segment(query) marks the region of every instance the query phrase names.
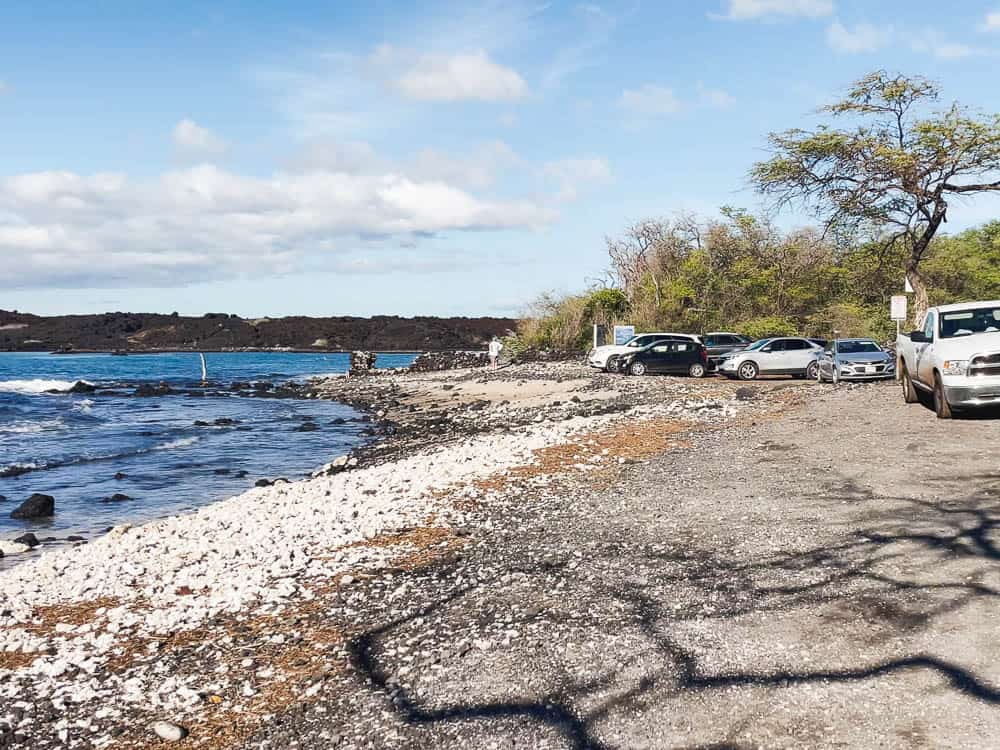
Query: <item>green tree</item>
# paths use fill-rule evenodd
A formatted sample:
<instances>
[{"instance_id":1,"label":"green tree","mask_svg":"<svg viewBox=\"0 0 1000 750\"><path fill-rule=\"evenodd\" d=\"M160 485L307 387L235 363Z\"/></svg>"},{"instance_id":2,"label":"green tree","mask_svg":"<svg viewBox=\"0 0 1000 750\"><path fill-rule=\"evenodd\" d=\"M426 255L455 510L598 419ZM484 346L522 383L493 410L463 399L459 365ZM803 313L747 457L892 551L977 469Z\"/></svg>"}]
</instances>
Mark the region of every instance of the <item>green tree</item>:
<instances>
[{"instance_id":1,"label":"green tree","mask_svg":"<svg viewBox=\"0 0 1000 750\"><path fill-rule=\"evenodd\" d=\"M827 229L840 234L872 233L881 237L881 246L889 252L902 245L906 276L915 290L914 314L920 316L928 305L928 289L920 267L938 230L947 219L948 201L953 197L1000 190L1000 181L990 181L1000 168L1000 115L980 116L957 104L936 113L925 110L939 99L939 88L929 80L877 71L859 80L841 101L823 108L820 112L848 123L843 129L826 123L814 130L795 129L769 135L772 157L753 166L750 177L757 190L771 198L778 208L791 203L803 204L824 220Z\"/></svg>"}]
</instances>

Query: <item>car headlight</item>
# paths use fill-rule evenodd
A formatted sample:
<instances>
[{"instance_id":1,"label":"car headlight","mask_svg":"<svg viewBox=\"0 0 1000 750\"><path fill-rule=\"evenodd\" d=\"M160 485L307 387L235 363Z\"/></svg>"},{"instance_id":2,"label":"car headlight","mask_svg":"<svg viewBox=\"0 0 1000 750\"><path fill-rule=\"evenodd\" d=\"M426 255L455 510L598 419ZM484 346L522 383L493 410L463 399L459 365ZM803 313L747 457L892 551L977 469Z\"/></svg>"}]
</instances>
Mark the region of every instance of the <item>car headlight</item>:
<instances>
[{"instance_id":1,"label":"car headlight","mask_svg":"<svg viewBox=\"0 0 1000 750\"><path fill-rule=\"evenodd\" d=\"M968 366L968 360L948 360L943 362L943 371L944 375L953 375L962 376L966 375Z\"/></svg>"}]
</instances>

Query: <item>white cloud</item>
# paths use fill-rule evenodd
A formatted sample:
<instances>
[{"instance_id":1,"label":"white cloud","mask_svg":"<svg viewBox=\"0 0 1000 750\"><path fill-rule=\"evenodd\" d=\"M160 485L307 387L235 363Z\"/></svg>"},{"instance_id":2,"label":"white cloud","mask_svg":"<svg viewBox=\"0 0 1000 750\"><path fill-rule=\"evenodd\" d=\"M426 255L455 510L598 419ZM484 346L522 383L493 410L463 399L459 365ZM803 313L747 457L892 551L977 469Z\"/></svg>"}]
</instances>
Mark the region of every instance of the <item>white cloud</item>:
<instances>
[{"instance_id":1,"label":"white cloud","mask_svg":"<svg viewBox=\"0 0 1000 750\"><path fill-rule=\"evenodd\" d=\"M290 272L311 264L349 264L357 257L358 237L411 237L441 232L540 227L556 219L553 211L533 201L483 199L439 180L417 180L391 173L372 175L316 170L303 173L281 172L268 177L242 176L207 164L168 172L151 181L135 181L118 174L79 175L71 172L39 172L0 179L0 256L7 261L0 266L0 285L10 288L85 284L97 286L134 285L177 285L201 280Z\"/></svg>"},{"instance_id":2,"label":"white cloud","mask_svg":"<svg viewBox=\"0 0 1000 750\"><path fill-rule=\"evenodd\" d=\"M226 151L228 144L209 130L199 125L191 119L182 119L175 127L172 134L174 144L178 151L185 155L195 157L220 155Z\"/></svg>"},{"instance_id":3,"label":"white cloud","mask_svg":"<svg viewBox=\"0 0 1000 750\"><path fill-rule=\"evenodd\" d=\"M950 41L934 30L927 29L910 36L910 46L913 51L922 54L929 54L938 59L958 59L986 53L982 50L963 43L958 43Z\"/></svg>"},{"instance_id":4,"label":"white cloud","mask_svg":"<svg viewBox=\"0 0 1000 750\"><path fill-rule=\"evenodd\" d=\"M880 28L867 23L856 24L852 30L836 20L828 28L826 34L827 42L830 48L838 52L852 54L874 52L884 47L890 40L892 33L891 28L887 27Z\"/></svg>"},{"instance_id":5,"label":"white cloud","mask_svg":"<svg viewBox=\"0 0 1000 750\"><path fill-rule=\"evenodd\" d=\"M597 157L582 157L546 162L542 168L542 176L557 183L559 187L557 198L563 201L568 201L576 199L582 191L591 186L612 182L612 172L606 159Z\"/></svg>"},{"instance_id":6,"label":"white cloud","mask_svg":"<svg viewBox=\"0 0 1000 750\"><path fill-rule=\"evenodd\" d=\"M638 114L646 116L659 116L677 113L682 107L680 100L676 97L672 89L654 84L646 84L636 89L628 89L623 92L620 99L621 106Z\"/></svg>"},{"instance_id":7,"label":"white cloud","mask_svg":"<svg viewBox=\"0 0 1000 750\"><path fill-rule=\"evenodd\" d=\"M524 79L514 70L496 63L483 51L447 55L434 53L418 54L384 45L375 50L368 62L378 75L384 76L389 87L409 99L420 101L452 102L469 100L490 101L509 101L519 99L526 95L528 87Z\"/></svg>"},{"instance_id":8,"label":"white cloud","mask_svg":"<svg viewBox=\"0 0 1000 750\"><path fill-rule=\"evenodd\" d=\"M728 0L726 12L712 17L736 21L793 17L818 18L832 15L834 11L834 0Z\"/></svg>"},{"instance_id":9,"label":"white cloud","mask_svg":"<svg viewBox=\"0 0 1000 750\"><path fill-rule=\"evenodd\" d=\"M522 164L522 160L507 143L499 140L486 143L467 153L454 155L430 148L423 149L408 157L396 160L389 160L377 154L370 144L363 142L344 142L328 140L314 140L306 145L302 152L290 162L290 168L297 173L322 170L359 175L396 174L418 181L437 181L466 188L479 190L491 187L502 172Z\"/></svg>"},{"instance_id":10,"label":"white cloud","mask_svg":"<svg viewBox=\"0 0 1000 750\"><path fill-rule=\"evenodd\" d=\"M989 12L986 16L983 22L979 27L981 31L994 32L1000 31L1000 10Z\"/></svg>"},{"instance_id":11,"label":"white cloud","mask_svg":"<svg viewBox=\"0 0 1000 750\"><path fill-rule=\"evenodd\" d=\"M735 101L734 97L726 91L722 89L705 87L702 83L698 83L698 89L699 99L702 104L706 106L718 109L728 109Z\"/></svg>"}]
</instances>

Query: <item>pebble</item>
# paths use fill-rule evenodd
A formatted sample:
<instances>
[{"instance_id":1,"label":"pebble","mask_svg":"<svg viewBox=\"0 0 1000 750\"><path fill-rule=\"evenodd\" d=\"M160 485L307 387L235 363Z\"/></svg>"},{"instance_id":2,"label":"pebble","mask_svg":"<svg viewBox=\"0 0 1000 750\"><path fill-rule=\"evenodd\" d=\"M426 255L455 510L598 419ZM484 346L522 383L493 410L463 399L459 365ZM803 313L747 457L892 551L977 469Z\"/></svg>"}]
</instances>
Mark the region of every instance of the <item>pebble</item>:
<instances>
[{"instance_id":1,"label":"pebble","mask_svg":"<svg viewBox=\"0 0 1000 750\"><path fill-rule=\"evenodd\" d=\"M188 730L182 726L169 722L163 721L159 721L152 724L152 729L155 734L162 739L173 742L179 741L188 736Z\"/></svg>"}]
</instances>

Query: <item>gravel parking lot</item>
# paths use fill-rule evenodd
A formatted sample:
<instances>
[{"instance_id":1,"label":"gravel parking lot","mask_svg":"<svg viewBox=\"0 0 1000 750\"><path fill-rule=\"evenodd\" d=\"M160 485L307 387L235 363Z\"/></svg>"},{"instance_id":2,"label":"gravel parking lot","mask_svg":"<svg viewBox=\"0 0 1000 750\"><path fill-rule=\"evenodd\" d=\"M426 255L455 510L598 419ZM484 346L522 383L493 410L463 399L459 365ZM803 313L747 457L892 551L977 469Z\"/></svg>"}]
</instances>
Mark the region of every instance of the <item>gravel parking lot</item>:
<instances>
[{"instance_id":1,"label":"gravel parking lot","mask_svg":"<svg viewBox=\"0 0 1000 750\"><path fill-rule=\"evenodd\" d=\"M1000 460L995 451L1000 421L938 421L927 408L903 405L895 383L854 387L795 386L799 403L776 407L729 428L694 431L678 446L657 457L626 463L614 479L572 478L530 488L506 502L485 506L463 552L387 585L375 578L355 617L370 625L350 639L350 665L334 698L256 736L248 746L363 747L736 748L964 748L989 746L1000 733L997 608Z\"/></svg>"}]
</instances>

